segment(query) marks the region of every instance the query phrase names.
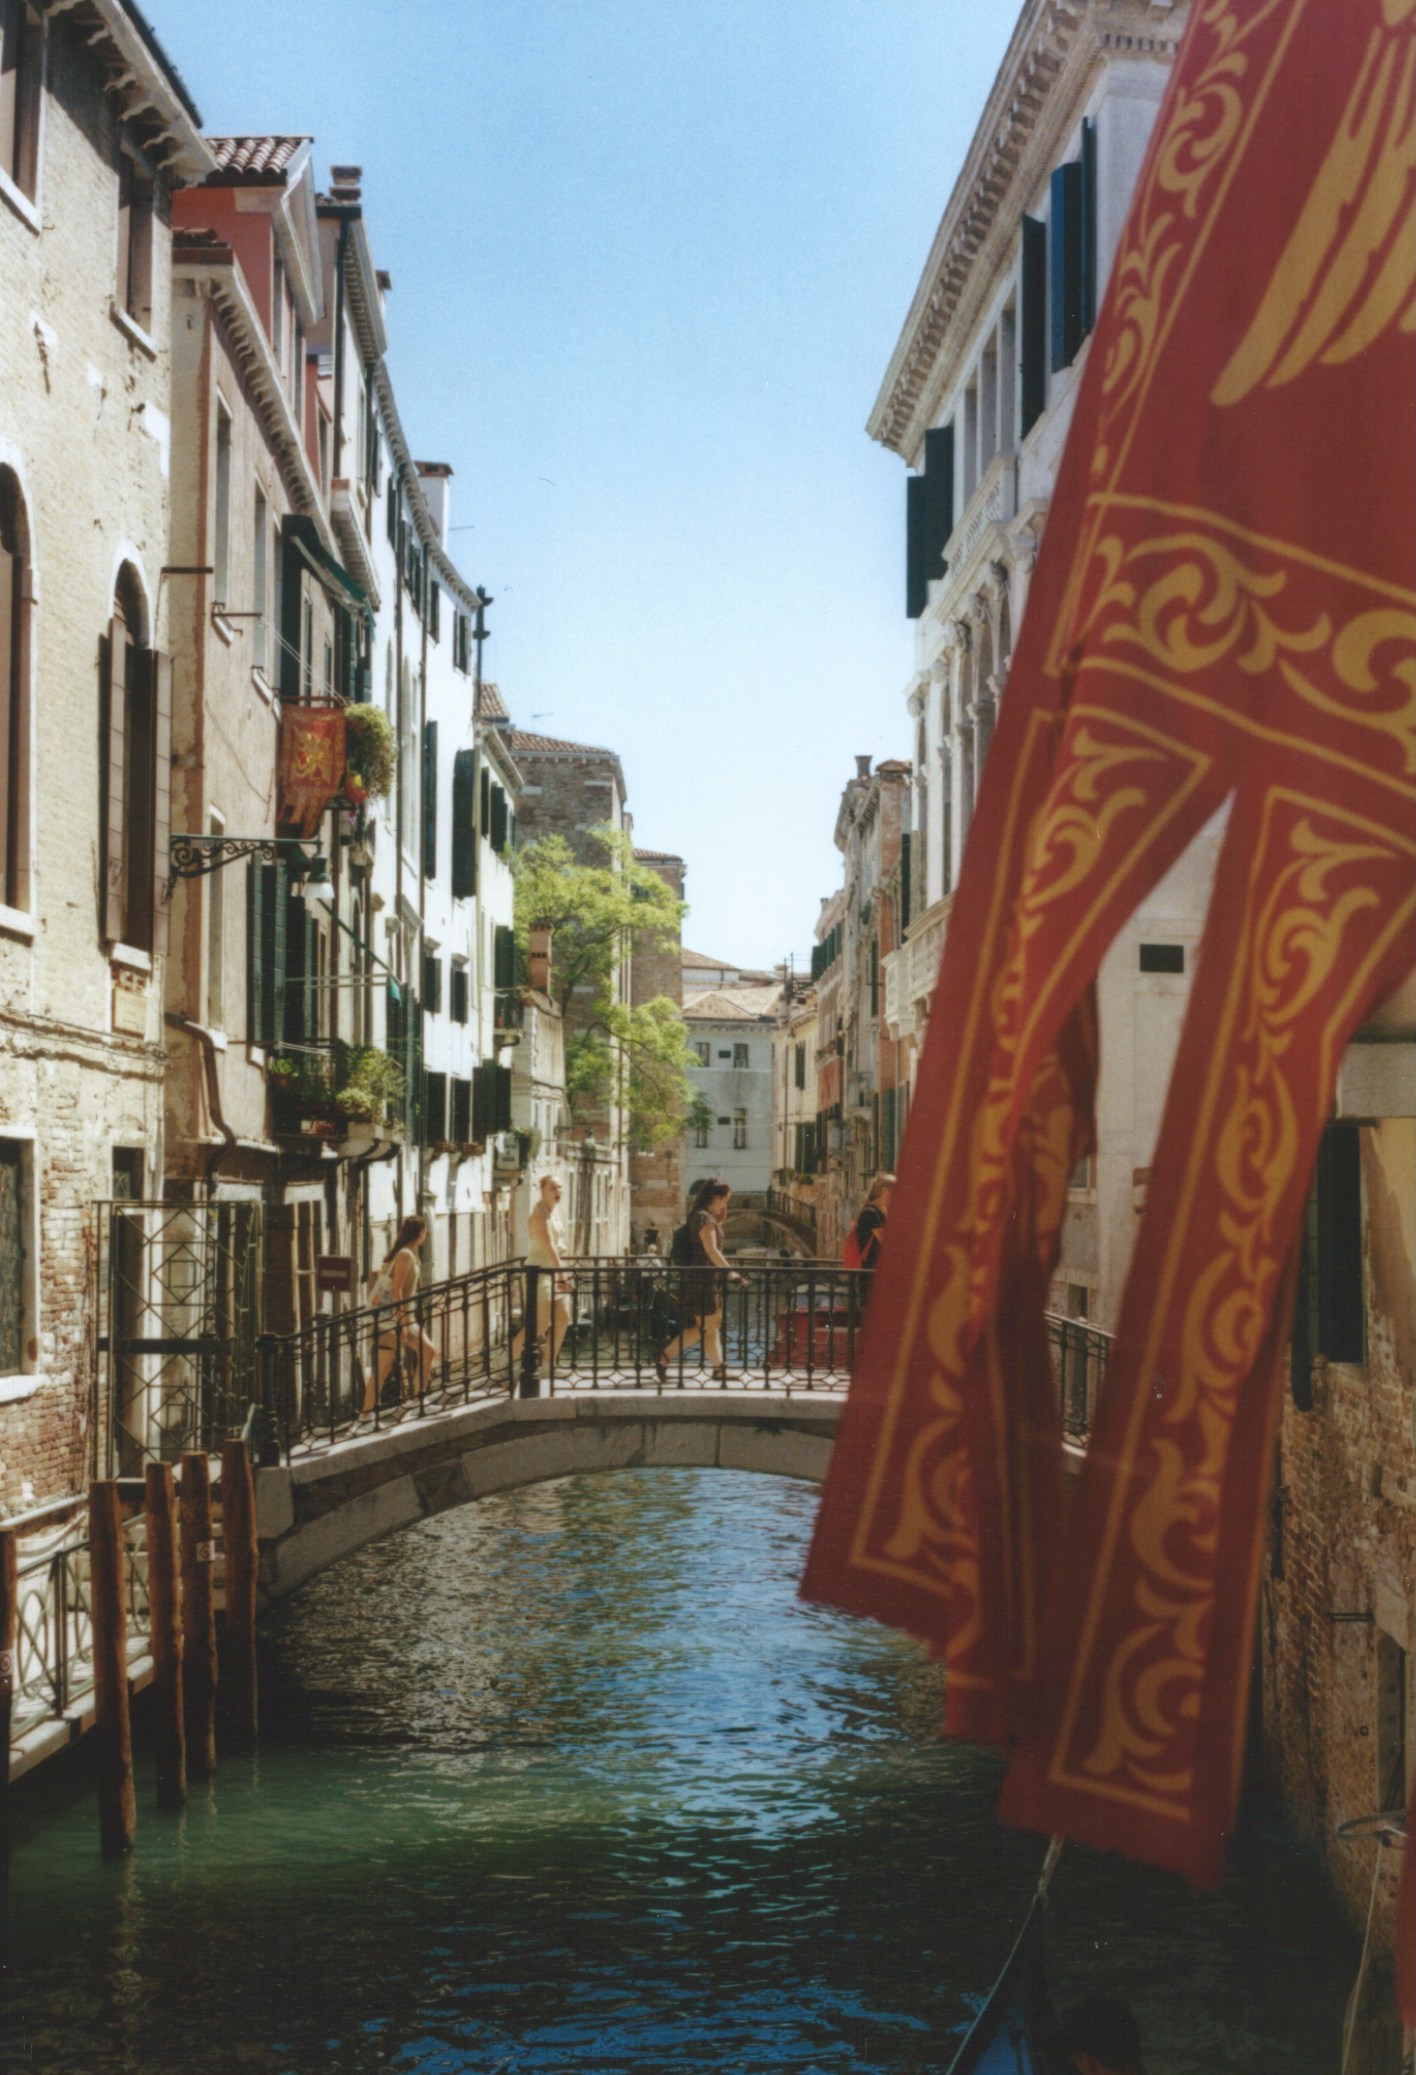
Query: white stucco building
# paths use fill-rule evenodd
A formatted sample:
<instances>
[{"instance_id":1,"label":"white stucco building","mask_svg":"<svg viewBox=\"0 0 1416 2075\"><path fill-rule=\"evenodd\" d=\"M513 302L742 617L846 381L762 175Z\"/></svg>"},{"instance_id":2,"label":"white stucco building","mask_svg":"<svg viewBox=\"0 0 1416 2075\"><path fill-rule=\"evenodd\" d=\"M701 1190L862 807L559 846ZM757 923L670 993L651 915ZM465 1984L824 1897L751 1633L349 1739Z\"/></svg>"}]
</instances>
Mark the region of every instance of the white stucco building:
<instances>
[{"instance_id":1,"label":"white stucco building","mask_svg":"<svg viewBox=\"0 0 1416 2075\"><path fill-rule=\"evenodd\" d=\"M698 1058L688 1075L704 1107L700 1123L689 1127L685 1151L685 1180L690 1197L701 1181L713 1175L730 1184L736 1198L765 1196L772 1178L772 1083L773 1043L780 989L777 984L698 990L685 998L684 1013L691 1048Z\"/></svg>"}]
</instances>

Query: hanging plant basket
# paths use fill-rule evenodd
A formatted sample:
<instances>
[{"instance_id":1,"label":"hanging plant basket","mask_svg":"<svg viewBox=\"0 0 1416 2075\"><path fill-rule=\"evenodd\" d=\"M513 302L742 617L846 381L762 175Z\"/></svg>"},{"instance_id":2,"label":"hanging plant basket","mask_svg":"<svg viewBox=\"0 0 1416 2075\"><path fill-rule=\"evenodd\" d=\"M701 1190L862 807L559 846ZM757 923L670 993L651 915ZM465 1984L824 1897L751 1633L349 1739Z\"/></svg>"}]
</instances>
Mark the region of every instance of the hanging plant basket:
<instances>
[{"instance_id":1,"label":"hanging plant basket","mask_svg":"<svg viewBox=\"0 0 1416 2075\"><path fill-rule=\"evenodd\" d=\"M345 710L346 757L345 798L358 805L368 800L387 798L392 790L397 760L397 744L392 722L379 706L355 704Z\"/></svg>"}]
</instances>

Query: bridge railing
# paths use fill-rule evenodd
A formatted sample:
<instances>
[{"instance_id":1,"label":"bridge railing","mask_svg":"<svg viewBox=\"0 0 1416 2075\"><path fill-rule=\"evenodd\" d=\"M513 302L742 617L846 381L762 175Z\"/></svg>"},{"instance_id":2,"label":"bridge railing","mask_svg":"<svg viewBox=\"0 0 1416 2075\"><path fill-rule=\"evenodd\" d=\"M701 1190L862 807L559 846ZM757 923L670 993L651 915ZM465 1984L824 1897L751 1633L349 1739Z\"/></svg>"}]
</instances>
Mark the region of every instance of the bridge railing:
<instances>
[{"instance_id":1,"label":"bridge railing","mask_svg":"<svg viewBox=\"0 0 1416 2075\"><path fill-rule=\"evenodd\" d=\"M796 1259L747 1263L728 1272L682 1266L656 1259L606 1257L569 1261L556 1271L538 1269L519 1259L419 1290L405 1302L317 1315L295 1334L264 1337L259 1348L267 1438L282 1454L494 1398L605 1390L843 1391L854 1363L871 1278L833 1262ZM1110 1338L1079 1321L1049 1320L1063 1426L1074 1437L1087 1432ZM522 1321L535 1317L539 1332L525 1334Z\"/></svg>"}]
</instances>

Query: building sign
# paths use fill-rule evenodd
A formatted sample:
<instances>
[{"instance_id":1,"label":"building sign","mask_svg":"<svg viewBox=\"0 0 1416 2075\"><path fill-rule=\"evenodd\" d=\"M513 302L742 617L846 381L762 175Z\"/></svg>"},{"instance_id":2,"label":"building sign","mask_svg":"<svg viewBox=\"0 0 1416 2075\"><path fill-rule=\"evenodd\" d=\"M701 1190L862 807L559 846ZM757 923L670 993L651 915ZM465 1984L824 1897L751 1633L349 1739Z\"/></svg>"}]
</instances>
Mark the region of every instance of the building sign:
<instances>
[{"instance_id":1,"label":"building sign","mask_svg":"<svg viewBox=\"0 0 1416 2075\"><path fill-rule=\"evenodd\" d=\"M346 1255L318 1255L316 1259L316 1287L319 1292L326 1293L348 1294L353 1288L353 1259Z\"/></svg>"}]
</instances>

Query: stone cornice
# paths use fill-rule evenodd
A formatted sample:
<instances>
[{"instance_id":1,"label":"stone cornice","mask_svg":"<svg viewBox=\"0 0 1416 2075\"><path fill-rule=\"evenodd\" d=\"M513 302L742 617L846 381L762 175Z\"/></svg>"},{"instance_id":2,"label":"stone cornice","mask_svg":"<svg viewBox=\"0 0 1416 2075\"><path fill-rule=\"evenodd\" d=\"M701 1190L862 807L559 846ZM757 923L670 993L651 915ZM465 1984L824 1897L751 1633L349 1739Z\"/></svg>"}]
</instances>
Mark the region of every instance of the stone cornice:
<instances>
[{"instance_id":1,"label":"stone cornice","mask_svg":"<svg viewBox=\"0 0 1416 2075\"><path fill-rule=\"evenodd\" d=\"M51 23L66 16L75 32L94 51L105 74L105 90L114 96L124 120L132 124L148 155L178 184L199 182L216 169L215 156L200 131L200 115L178 74L147 23L122 0L48 0L46 15Z\"/></svg>"},{"instance_id":2,"label":"stone cornice","mask_svg":"<svg viewBox=\"0 0 1416 2075\"><path fill-rule=\"evenodd\" d=\"M908 460L915 455L950 371L941 351L951 330L963 345L997 276L1038 173L1074 119L1077 94L1099 57L1129 55L1173 56L1185 18L1183 0L1026 0L937 233L867 426L870 436Z\"/></svg>"},{"instance_id":3,"label":"stone cornice","mask_svg":"<svg viewBox=\"0 0 1416 2075\"><path fill-rule=\"evenodd\" d=\"M258 420L280 466L294 508L316 520L324 547L338 560L339 551L305 446L292 412L271 347L239 264L227 247L184 247L174 240L173 282L190 281L198 294L208 297L221 315L239 371L255 403Z\"/></svg>"}]
</instances>

